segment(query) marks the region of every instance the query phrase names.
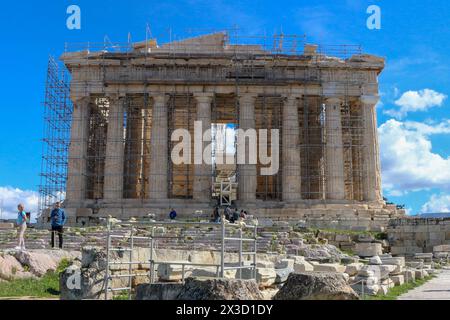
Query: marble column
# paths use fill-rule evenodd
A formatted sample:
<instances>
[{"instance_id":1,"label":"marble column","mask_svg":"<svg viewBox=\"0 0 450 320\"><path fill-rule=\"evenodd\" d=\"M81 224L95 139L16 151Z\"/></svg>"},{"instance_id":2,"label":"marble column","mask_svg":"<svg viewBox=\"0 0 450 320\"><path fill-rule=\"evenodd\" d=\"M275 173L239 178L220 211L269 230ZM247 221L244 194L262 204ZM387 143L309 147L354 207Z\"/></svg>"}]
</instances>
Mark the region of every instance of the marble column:
<instances>
[{"instance_id":1,"label":"marble column","mask_svg":"<svg viewBox=\"0 0 450 320\"><path fill-rule=\"evenodd\" d=\"M342 100L338 98L327 98L325 104L326 146L326 153L325 164L326 170L325 174L326 184L326 199L335 200L345 200L344 168L343 145L342 133L341 112L341 106Z\"/></svg>"},{"instance_id":2,"label":"marble column","mask_svg":"<svg viewBox=\"0 0 450 320\"><path fill-rule=\"evenodd\" d=\"M363 192L365 201L382 201L381 184L381 172L379 148L377 129L376 107L379 97L377 96L366 96L368 95L360 97L364 127L364 135L363 142L365 147L364 158L364 173Z\"/></svg>"},{"instance_id":3,"label":"marble column","mask_svg":"<svg viewBox=\"0 0 450 320\"><path fill-rule=\"evenodd\" d=\"M68 174L66 192L66 198L69 205L74 206L80 206L82 201L86 199L87 175L87 146L89 135L90 98L89 96L73 100L73 108L71 130L71 138L69 150L68 167Z\"/></svg>"},{"instance_id":4,"label":"marble column","mask_svg":"<svg viewBox=\"0 0 450 320\"><path fill-rule=\"evenodd\" d=\"M301 199L301 171L300 158L299 135L298 100L301 96L292 95L287 97L283 107L282 142L282 168L283 184L282 189L284 201L293 201Z\"/></svg>"},{"instance_id":5,"label":"marble column","mask_svg":"<svg viewBox=\"0 0 450 320\"><path fill-rule=\"evenodd\" d=\"M256 201L257 179L257 169L256 164L248 164L249 154L249 146L247 141L246 143L245 149L246 155L246 164L238 164L238 199L245 203L250 203ZM257 95L255 94L244 94L239 97L239 129L245 130L250 129L255 129L255 102Z\"/></svg>"},{"instance_id":6,"label":"marble column","mask_svg":"<svg viewBox=\"0 0 450 320\"><path fill-rule=\"evenodd\" d=\"M170 161L168 147L168 111L167 106L168 96L164 94L157 94L152 96L154 102L153 107L151 140L150 153L149 193L149 198L153 200L168 199L168 161Z\"/></svg>"},{"instance_id":7,"label":"marble column","mask_svg":"<svg viewBox=\"0 0 450 320\"><path fill-rule=\"evenodd\" d=\"M194 167L193 195L193 199L202 202L209 202L211 199L212 177L212 168L211 159L207 159L211 164L204 163L206 159L202 159L202 164L195 164ZM194 96L197 102L197 109L196 120L202 123L202 137L207 138L208 141L203 142L201 150L196 151L202 154L208 144L211 144L211 103L214 95L211 93L196 93ZM209 130L209 135L204 135L207 130Z\"/></svg>"},{"instance_id":8,"label":"marble column","mask_svg":"<svg viewBox=\"0 0 450 320\"><path fill-rule=\"evenodd\" d=\"M109 104L108 123L107 132L106 151L104 175L104 198L110 200L121 199L123 198L124 160L124 97L114 96L108 96Z\"/></svg>"}]
</instances>

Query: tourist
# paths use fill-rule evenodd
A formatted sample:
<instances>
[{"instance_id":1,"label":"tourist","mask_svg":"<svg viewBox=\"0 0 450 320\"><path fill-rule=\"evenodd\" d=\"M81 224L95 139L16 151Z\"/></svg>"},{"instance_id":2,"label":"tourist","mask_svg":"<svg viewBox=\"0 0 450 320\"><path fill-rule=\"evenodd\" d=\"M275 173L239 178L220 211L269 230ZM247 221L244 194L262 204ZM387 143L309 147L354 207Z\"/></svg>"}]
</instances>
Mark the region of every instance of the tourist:
<instances>
[{"instance_id":1,"label":"tourist","mask_svg":"<svg viewBox=\"0 0 450 320\"><path fill-rule=\"evenodd\" d=\"M171 210L169 214L169 218L172 220L173 220L175 219L177 215L176 211L172 208L171 209Z\"/></svg>"},{"instance_id":2,"label":"tourist","mask_svg":"<svg viewBox=\"0 0 450 320\"><path fill-rule=\"evenodd\" d=\"M241 211L240 216L241 219L244 220L245 220L247 216L247 212L245 211Z\"/></svg>"},{"instance_id":3,"label":"tourist","mask_svg":"<svg viewBox=\"0 0 450 320\"><path fill-rule=\"evenodd\" d=\"M18 246L15 248L18 250L25 250L25 243L24 236L27 226L27 217L23 204L19 204L18 207L18 216L16 221L18 228L19 233L18 242Z\"/></svg>"},{"instance_id":4,"label":"tourist","mask_svg":"<svg viewBox=\"0 0 450 320\"><path fill-rule=\"evenodd\" d=\"M214 210L213 216L214 220L214 222L219 223L220 221L220 217L219 208L216 206Z\"/></svg>"},{"instance_id":5,"label":"tourist","mask_svg":"<svg viewBox=\"0 0 450 320\"><path fill-rule=\"evenodd\" d=\"M53 249L55 246L55 233L58 233L59 243L59 248L62 249L63 243L63 228L66 222L66 218L65 213L63 209L61 209L60 202L56 202L54 208L51 212L50 218L51 222L51 228L52 232L51 237L51 245Z\"/></svg>"},{"instance_id":6,"label":"tourist","mask_svg":"<svg viewBox=\"0 0 450 320\"><path fill-rule=\"evenodd\" d=\"M233 214L233 217L232 222L235 223L236 221L240 221L239 220L240 215L238 209L236 208Z\"/></svg>"},{"instance_id":7,"label":"tourist","mask_svg":"<svg viewBox=\"0 0 450 320\"><path fill-rule=\"evenodd\" d=\"M229 221L231 220L231 218L232 212L230 207L228 205L225 209L224 214L225 219Z\"/></svg>"}]
</instances>

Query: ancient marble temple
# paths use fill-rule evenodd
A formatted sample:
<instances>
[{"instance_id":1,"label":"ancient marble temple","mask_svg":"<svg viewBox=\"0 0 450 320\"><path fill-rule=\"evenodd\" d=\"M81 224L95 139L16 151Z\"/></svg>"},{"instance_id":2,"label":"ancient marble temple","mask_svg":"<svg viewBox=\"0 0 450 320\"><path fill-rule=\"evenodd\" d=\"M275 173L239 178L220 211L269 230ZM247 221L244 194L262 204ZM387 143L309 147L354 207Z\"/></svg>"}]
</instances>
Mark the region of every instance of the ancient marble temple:
<instances>
[{"instance_id":1,"label":"ancient marble temple","mask_svg":"<svg viewBox=\"0 0 450 320\"><path fill-rule=\"evenodd\" d=\"M66 52L61 58L71 74L71 98L73 106L66 200L64 204L71 223L92 222L109 215L120 218L146 217L150 212L165 218L171 208L175 208L181 217L193 216L200 211L210 214L226 192L228 203L246 210L260 218L269 218L275 220L312 221L318 224L364 227L386 224L388 219L401 213L396 207L385 203L382 196L376 110L378 99L378 77L384 67L384 59L356 51L344 57L315 45L302 44L293 50L280 49L281 45L268 49L263 45L251 43L230 44L226 33L216 33L160 45L153 40L133 44L128 50L89 50ZM254 163L220 163L212 147L212 161L199 163L173 163L171 156L174 147L178 142L173 132L183 128L194 135L196 123L200 123L203 131L213 128L278 130L279 136L269 135L268 144L278 143L279 170L273 175L263 175L261 169L268 165L259 159ZM236 156L227 152L225 158L233 160ZM212 130L212 142L218 131Z\"/></svg>"}]
</instances>

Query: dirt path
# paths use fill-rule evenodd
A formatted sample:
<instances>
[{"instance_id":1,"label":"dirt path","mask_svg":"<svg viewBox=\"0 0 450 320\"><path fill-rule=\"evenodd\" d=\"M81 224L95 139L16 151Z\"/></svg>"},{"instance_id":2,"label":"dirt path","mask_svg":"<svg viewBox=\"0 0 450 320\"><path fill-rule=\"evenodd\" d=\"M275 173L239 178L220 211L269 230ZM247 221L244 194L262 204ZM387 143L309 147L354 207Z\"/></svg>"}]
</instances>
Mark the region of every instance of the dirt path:
<instances>
[{"instance_id":1,"label":"dirt path","mask_svg":"<svg viewBox=\"0 0 450 320\"><path fill-rule=\"evenodd\" d=\"M398 300L450 300L450 269L443 269L437 276L429 281L423 285L412 290L398 297Z\"/></svg>"}]
</instances>

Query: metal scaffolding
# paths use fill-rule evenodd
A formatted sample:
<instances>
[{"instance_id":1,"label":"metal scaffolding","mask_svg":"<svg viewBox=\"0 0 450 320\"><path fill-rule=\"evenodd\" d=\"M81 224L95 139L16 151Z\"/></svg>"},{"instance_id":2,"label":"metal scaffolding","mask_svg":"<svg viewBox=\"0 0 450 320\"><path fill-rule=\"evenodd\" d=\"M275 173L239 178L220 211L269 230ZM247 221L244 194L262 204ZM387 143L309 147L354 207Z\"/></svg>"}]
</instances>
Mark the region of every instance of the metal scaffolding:
<instances>
[{"instance_id":1,"label":"metal scaffolding","mask_svg":"<svg viewBox=\"0 0 450 320\"><path fill-rule=\"evenodd\" d=\"M39 215L57 201L61 201L65 199L68 160L68 153L70 141L70 135L73 106L70 97L70 86L69 88L70 75L64 65L59 64L51 55L48 61L45 95L43 106L44 127L40 181L39 190Z\"/></svg>"},{"instance_id":2,"label":"metal scaffolding","mask_svg":"<svg viewBox=\"0 0 450 320\"><path fill-rule=\"evenodd\" d=\"M196 104L193 94L189 92L179 92L176 85L194 85L205 83L212 85L224 80L235 88L234 94L216 93L212 99L211 108L211 124L232 124L235 129L239 129L239 95L242 87L248 85L283 85L295 82L317 85L322 90L323 79L320 63L330 57L344 59L362 52L360 46L345 45L327 46L308 46L305 36L278 34L271 36L259 36L247 37L225 32L223 47L201 45L201 51L195 42L173 41L157 46L155 40L136 43L113 43L106 41L102 43L66 44L65 50L67 54L78 54L88 67L93 60L95 69L86 68L79 72L79 79L72 80L71 89L79 92L87 91L87 83L83 79L96 74L104 89L111 85L124 85L125 91L130 86L143 83L147 86L161 83L165 85L163 94L167 96L168 120L167 185L169 199L193 199L194 164L174 164L170 159L172 147L177 143L170 140L171 134L178 128L188 129L192 134L196 117ZM122 200L148 198L152 155L151 148L155 107L149 92L128 92L123 102L123 111L118 115L110 113L111 103L105 95L91 96L89 103L89 131L87 139L86 171L78 174L87 176L86 190L80 190L88 200L100 200L104 198L105 175L115 173L105 173L105 160L118 155L108 155L106 150L107 130L110 123L116 117L123 117L123 134L114 141L124 146L123 165L123 185L117 185L122 191ZM69 97L68 75L65 69L60 69L52 58L49 63L45 109L46 130L44 142L42 174L40 193L40 210L45 209L56 200L64 199L66 179L72 106ZM327 149L327 136L323 94L319 92L317 96L303 96L298 102L300 165L302 199L325 200ZM341 67L346 73L345 78L331 80L340 95L344 97L341 107L342 146L344 153L346 201L361 201L364 170L362 157L365 149L362 137L364 126L362 115L357 103L349 99L348 87L361 81L353 77L343 63ZM255 129L278 129L283 133L283 95L271 92L257 96L255 103ZM263 176L258 173L256 198L265 201L281 201L283 169L281 165L279 172L272 176ZM189 60L199 58L226 59L230 62L228 66L211 71L210 67L178 63L179 59ZM220 199L220 192L216 192L225 178L214 164L208 176L214 186L210 193ZM108 68L107 60L125 60L142 58L141 62L122 68ZM240 171L236 170L228 176L226 184L232 188L231 195L235 192ZM285 61L309 61L309 68L294 69ZM147 68L146 63L155 57L162 61L157 67ZM279 157L282 160L283 146L280 142ZM70 155L75 161L80 155ZM258 171L264 164L257 163Z\"/></svg>"}]
</instances>

